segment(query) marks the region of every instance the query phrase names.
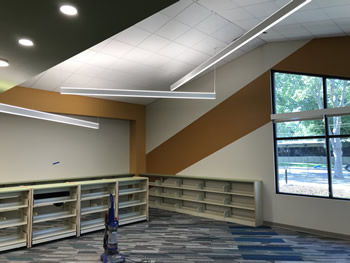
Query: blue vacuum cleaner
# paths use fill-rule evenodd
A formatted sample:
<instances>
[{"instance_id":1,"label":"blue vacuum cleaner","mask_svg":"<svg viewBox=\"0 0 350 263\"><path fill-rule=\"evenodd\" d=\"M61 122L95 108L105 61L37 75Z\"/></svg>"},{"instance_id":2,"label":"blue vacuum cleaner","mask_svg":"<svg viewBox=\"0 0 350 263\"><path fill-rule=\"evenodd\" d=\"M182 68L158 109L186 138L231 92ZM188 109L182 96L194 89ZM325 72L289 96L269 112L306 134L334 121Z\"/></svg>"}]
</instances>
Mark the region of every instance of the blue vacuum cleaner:
<instances>
[{"instance_id":1,"label":"blue vacuum cleaner","mask_svg":"<svg viewBox=\"0 0 350 263\"><path fill-rule=\"evenodd\" d=\"M111 206L108 212L105 217L105 228L103 244L104 252L101 256L101 261L103 261L103 263L121 263L125 262L125 257L119 253L118 248L117 232L118 226L118 221L116 217L115 219L114 206L114 201L113 196L114 195L110 194Z\"/></svg>"}]
</instances>

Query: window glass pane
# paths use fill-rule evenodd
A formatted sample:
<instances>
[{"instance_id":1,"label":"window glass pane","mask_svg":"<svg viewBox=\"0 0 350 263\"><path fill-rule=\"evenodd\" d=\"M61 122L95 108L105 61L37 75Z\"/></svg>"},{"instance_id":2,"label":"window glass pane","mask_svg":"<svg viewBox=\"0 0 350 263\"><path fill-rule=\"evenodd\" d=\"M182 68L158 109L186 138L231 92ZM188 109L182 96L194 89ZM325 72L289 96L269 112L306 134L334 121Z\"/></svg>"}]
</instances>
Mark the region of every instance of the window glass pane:
<instances>
[{"instance_id":1,"label":"window glass pane","mask_svg":"<svg viewBox=\"0 0 350 263\"><path fill-rule=\"evenodd\" d=\"M350 135L350 116L337 116L335 117L329 117L328 119L329 131L329 135Z\"/></svg>"},{"instance_id":2,"label":"window glass pane","mask_svg":"<svg viewBox=\"0 0 350 263\"><path fill-rule=\"evenodd\" d=\"M350 80L331 79L327 79L326 81L327 89L327 104L328 108L334 108L341 107L350 106Z\"/></svg>"},{"instance_id":3,"label":"window glass pane","mask_svg":"<svg viewBox=\"0 0 350 263\"><path fill-rule=\"evenodd\" d=\"M317 136L321 136L325 135L325 131L324 122L323 120L309 120L305 121L296 121L286 122L276 123L276 135L278 138L285 137L296 137Z\"/></svg>"},{"instance_id":4,"label":"window glass pane","mask_svg":"<svg viewBox=\"0 0 350 263\"><path fill-rule=\"evenodd\" d=\"M297 194L329 197L328 184L328 177L326 151L325 139L302 139L300 140L278 140L277 145L278 181L279 192Z\"/></svg>"},{"instance_id":5,"label":"window glass pane","mask_svg":"<svg viewBox=\"0 0 350 263\"><path fill-rule=\"evenodd\" d=\"M323 92L322 77L314 77L305 75L295 74L291 74L275 72L274 77L275 108L275 113L281 113L296 112L312 110L322 109L324 108L323 101Z\"/></svg>"},{"instance_id":6,"label":"window glass pane","mask_svg":"<svg viewBox=\"0 0 350 263\"><path fill-rule=\"evenodd\" d=\"M350 199L350 137L348 138L330 138L331 157L332 179L333 196L340 198L346 198Z\"/></svg>"}]
</instances>

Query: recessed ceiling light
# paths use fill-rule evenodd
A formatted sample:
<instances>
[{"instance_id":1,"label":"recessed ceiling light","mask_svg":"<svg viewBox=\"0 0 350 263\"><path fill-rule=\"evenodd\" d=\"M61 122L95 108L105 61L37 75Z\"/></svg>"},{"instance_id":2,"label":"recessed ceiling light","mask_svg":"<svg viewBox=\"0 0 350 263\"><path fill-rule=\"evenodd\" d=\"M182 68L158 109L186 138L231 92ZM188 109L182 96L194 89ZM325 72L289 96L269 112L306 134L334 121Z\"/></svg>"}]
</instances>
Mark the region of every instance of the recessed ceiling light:
<instances>
[{"instance_id":1,"label":"recessed ceiling light","mask_svg":"<svg viewBox=\"0 0 350 263\"><path fill-rule=\"evenodd\" d=\"M4 59L0 59L0 67L8 67L9 66L9 62L8 61Z\"/></svg>"},{"instance_id":2,"label":"recessed ceiling light","mask_svg":"<svg viewBox=\"0 0 350 263\"><path fill-rule=\"evenodd\" d=\"M23 39L25 38L21 39L18 41L20 45L29 47L34 45L33 41L29 39Z\"/></svg>"},{"instance_id":3,"label":"recessed ceiling light","mask_svg":"<svg viewBox=\"0 0 350 263\"><path fill-rule=\"evenodd\" d=\"M78 11L77 10L74 6L68 5L64 5L60 7L60 11L64 14L69 16L73 16L77 15Z\"/></svg>"}]
</instances>

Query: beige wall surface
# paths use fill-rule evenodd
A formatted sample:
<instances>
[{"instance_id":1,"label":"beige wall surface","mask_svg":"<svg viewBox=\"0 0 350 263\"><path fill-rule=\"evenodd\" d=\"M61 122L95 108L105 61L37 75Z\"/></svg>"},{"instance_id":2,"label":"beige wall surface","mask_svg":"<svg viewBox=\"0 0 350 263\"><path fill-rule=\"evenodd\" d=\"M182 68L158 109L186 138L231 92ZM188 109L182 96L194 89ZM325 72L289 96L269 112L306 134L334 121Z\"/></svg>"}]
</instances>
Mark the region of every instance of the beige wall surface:
<instances>
[{"instance_id":1,"label":"beige wall surface","mask_svg":"<svg viewBox=\"0 0 350 263\"><path fill-rule=\"evenodd\" d=\"M5 114L0 114L0 173L1 183L17 182L43 180L50 180L70 177L75 178L91 176L119 174L129 172L129 150L130 122L126 120L121 120L76 116L77 118L100 123L100 129L98 130L69 125ZM54 162L60 162L54 166Z\"/></svg>"}]
</instances>

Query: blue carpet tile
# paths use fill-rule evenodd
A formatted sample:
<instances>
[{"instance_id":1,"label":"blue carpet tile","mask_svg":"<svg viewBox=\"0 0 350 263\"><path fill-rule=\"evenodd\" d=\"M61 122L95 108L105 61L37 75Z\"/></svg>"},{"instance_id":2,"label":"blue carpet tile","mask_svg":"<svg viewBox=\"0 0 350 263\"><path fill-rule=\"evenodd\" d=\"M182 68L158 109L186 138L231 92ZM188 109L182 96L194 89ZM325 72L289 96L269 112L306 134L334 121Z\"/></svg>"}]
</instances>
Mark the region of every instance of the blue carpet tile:
<instances>
[{"instance_id":1,"label":"blue carpet tile","mask_svg":"<svg viewBox=\"0 0 350 263\"><path fill-rule=\"evenodd\" d=\"M155 209L150 209L150 220L120 227L118 234L120 252L127 258L126 262L151 263L230 263L234 262L243 263L283 263L300 261L304 263L318 262L329 263L350 263L350 241L328 238L287 230L263 226L255 228L219 221L182 214ZM25 248L0 253L0 263L27 263L31 262L40 263L99 263L102 250L103 231L93 232L77 238L74 237L33 246L30 250Z\"/></svg>"}]
</instances>

